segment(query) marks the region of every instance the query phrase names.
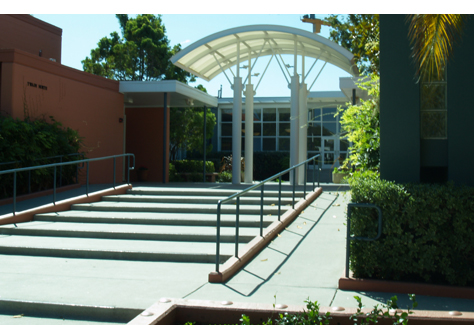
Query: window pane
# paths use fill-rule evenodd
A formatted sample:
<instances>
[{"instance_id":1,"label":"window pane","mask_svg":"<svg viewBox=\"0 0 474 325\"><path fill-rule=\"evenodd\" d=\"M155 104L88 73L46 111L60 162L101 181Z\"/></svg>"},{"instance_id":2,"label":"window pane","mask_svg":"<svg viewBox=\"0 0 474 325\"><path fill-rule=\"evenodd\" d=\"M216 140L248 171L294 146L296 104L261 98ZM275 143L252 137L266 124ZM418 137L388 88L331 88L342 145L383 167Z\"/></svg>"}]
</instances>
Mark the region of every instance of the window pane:
<instances>
[{"instance_id":1,"label":"window pane","mask_svg":"<svg viewBox=\"0 0 474 325\"><path fill-rule=\"evenodd\" d=\"M329 136L336 135L336 123L323 123L323 136Z\"/></svg>"},{"instance_id":2,"label":"window pane","mask_svg":"<svg viewBox=\"0 0 474 325\"><path fill-rule=\"evenodd\" d=\"M421 103L421 110L446 110L446 84L422 84Z\"/></svg>"},{"instance_id":3,"label":"window pane","mask_svg":"<svg viewBox=\"0 0 474 325\"><path fill-rule=\"evenodd\" d=\"M263 138L263 151L275 151L276 149L276 138Z\"/></svg>"},{"instance_id":4,"label":"window pane","mask_svg":"<svg viewBox=\"0 0 474 325\"><path fill-rule=\"evenodd\" d=\"M308 130L307 132L308 136L321 136L321 125L314 123L315 124L311 124L308 126Z\"/></svg>"},{"instance_id":5,"label":"window pane","mask_svg":"<svg viewBox=\"0 0 474 325\"><path fill-rule=\"evenodd\" d=\"M290 136L290 123L279 123L279 135L284 136Z\"/></svg>"},{"instance_id":6,"label":"window pane","mask_svg":"<svg viewBox=\"0 0 474 325\"><path fill-rule=\"evenodd\" d=\"M254 141L253 147L253 151L262 151L261 141L261 137L255 137L253 143Z\"/></svg>"},{"instance_id":7,"label":"window pane","mask_svg":"<svg viewBox=\"0 0 474 325\"><path fill-rule=\"evenodd\" d=\"M334 162L334 154L332 153L325 153L324 156L324 164L332 165Z\"/></svg>"},{"instance_id":8,"label":"window pane","mask_svg":"<svg viewBox=\"0 0 474 325\"><path fill-rule=\"evenodd\" d=\"M261 121L261 110L260 108L256 109L254 108L253 120L254 122Z\"/></svg>"},{"instance_id":9,"label":"window pane","mask_svg":"<svg viewBox=\"0 0 474 325\"><path fill-rule=\"evenodd\" d=\"M221 151L232 151L232 138L221 138Z\"/></svg>"},{"instance_id":10,"label":"window pane","mask_svg":"<svg viewBox=\"0 0 474 325\"><path fill-rule=\"evenodd\" d=\"M259 123L254 123L254 136L260 136L261 134L261 123L257 122Z\"/></svg>"},{"instance_id":11,"label":"window pane","mask_svg":"<svg viewBox=\"0 0 474 325\"><path fill-rule=\"evenodd\" d=\"M333 139L325 139L324 142L324 151L334 151L334 144L335 140Z\"/></svg>"},{"instance_id":12,"label":"window pane","mask_svg":"<svg viewBox=\"0 0 474 325\"><path fill-rule=\"evenodd\" d=\"M226 122L231 122L232 120L232 110L230 109L225 109L220 112L222 112L221 121Z\"/></svg>"},{"instance_id":13,"label":"window pane","mask_svg":"<svg viewBox=\"0 0 474 325\"><path fill-rule=\"evenodd\" d=\"M263 120L266 121L276 121L276 109L274 108L264 108L263 111Z\"/></svg>"},{"instance_id":14,"label":"window pane","mask_svg":"<svg viewBox=\"0 0 474 325\"><path fill-rule=\"evenodd\" d=\"M263 135L266 136L275 136L276 134L276 124L274 123L263 123Z\"/></svg>"},{"instance_id":15,"label":"window pane","mask_svg":"<svg viewBox=\"0 0 474 325\"><path fill-rule=\"evenodd\" d=\"M283 108L279 109L279 121L290 121L290 109L288 108Z\"/></svg>"},{"instance_id":16,"label":"window pane","mask_svg":"<svg viewBox=\"0 0 474 325\"><path fill-rule=\"evenodd\" d=\"M232 124L230 123L222 123L221 126L221 135L224 136L232 136Z\"/></svg>"},{"instance_id":17,"label":"window pane","mask_svg":"<svg viewBox=\"0 0 474 325\"><path fill-rule=\"evenodd\" d=\"M290 139L288 138L279 138L279 151L289 151L290 145Z\"/></svg>"},{"instance_id":18,"label":"window pane","mask_svg":"<svg viewBox=\"0 0 474 325\"><path fill-rule=\"evenodd\" d=\"M311 121L319 123L321 120L321 109L319 108L315 109L314 108L311 112L310 110L310 117L309 121Z\"/></svg>"},{"instance_id":19,"label":"window pane","mask_svg":"<svg viewBox=\"0 0 474 325\"><path fill-rule=\"evenodd\" d=\"M318 138L314 137L315 138L308 137L307 144L307 150L310 151L314 151L319 152L321 148L321 138L317 137Z\"/></svg>"},{"instance_id":20,"label":"window pane","mask_svg":"<svg viewBox=\"0 0 474 325\"><path fill-rule=\"evenodd\" d=\"M322 115L323 121L336 121L336 117L333 116L337 113L337 109L335 108L324 108L323 111L323 117Z\"/></svg>"},{"instance_id":21,"label":"window pane","mask_svg":"<svg viewBox=\"0 0 474 325\"><path fill-rule=\"evenodd\" d=\"M421 111L421 138L425 139L436 138L447 138L447 127L446 111Z\"/></svg>"}]
</instances>

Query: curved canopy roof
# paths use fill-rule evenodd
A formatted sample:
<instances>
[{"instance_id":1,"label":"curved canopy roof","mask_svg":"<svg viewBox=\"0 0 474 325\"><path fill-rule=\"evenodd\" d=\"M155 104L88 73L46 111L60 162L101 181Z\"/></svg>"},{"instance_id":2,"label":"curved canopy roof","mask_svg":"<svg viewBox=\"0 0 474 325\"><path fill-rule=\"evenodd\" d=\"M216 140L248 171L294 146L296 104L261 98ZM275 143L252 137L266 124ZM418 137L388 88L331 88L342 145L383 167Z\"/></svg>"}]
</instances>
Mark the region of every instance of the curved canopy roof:
<instances>
[{"instance_id":1,"label":"curved canopy roof","mask_svg":"<svg viewBox=\"0 0 474 325\"><path fill-rule=\"evenodd\" d=\"M240 42L240 62L245 62L249 57L253 58L275 54L295 54L295 39L297 43L297 54L320 59L336 66L354 76L358 76L358 70L353 61L353 55L348 51L337 44L325 38L310 32L290 27L274 25L249 25L226 30L213 34L194 43L179 52L171 58L173 64L199 77L209 81L223 71L235 65L237 61L237 42Z\"/></svg>"}]
</instances>

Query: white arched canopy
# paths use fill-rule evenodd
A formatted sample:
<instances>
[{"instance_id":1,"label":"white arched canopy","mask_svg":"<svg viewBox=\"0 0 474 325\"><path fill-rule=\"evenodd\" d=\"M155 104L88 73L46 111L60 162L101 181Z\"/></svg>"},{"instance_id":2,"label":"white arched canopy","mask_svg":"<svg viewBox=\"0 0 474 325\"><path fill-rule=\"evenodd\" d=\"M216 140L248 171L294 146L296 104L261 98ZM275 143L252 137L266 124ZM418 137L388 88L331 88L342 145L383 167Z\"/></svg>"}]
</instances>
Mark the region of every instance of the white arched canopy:
<instances>
[{"instance_id":1,"label":"white arched canopy","mask_svg":"<svg viewBox=\"0 0 474 325\"><path fill-rule=\"evenodd\" d=\"M245 169L245 182L251 182L253 178L252 174L253 158L253 125L252 121L254 88L251 82L251 71L257 59L264 56L271 56L270 61L275 57L286 78L288 79L278 58L283 62L281 55L294 55L293 74L290 79L291 99L290 164L296 165L306 159L307 150L306 146L307 128L307 99L308 91L306 81L305 62L304 58L314 58L315 62L324 61L323 69L326 63L336 66L354 76L358 77L358 70L353 60L353 55L348 51L332 41L310 32L290 27L273 25L249 25L225 30L206 37L186 47L171 58L173 64L205 80L210 81L219 74L229 69L234 66L240 66L241 62L248 62L247 77L248 83L245 90L246 106L245 140L245 165L251 167ZM233 82L225 75L234 90L232 132L232 153L234 161L241 161L241 142L242 130L241 126L242 108L242 80L239 69L237 67ZM236 168L232 170L233 184L239 184L241 178L240 169ZM302 56L301 80L297 72L297 56ZM296 179L290 178L291 182L303 183L303 174L297 171Z\"/></svg>"},{"instance_id":2,"label":"white arched canopy","mask_svg":"<svg viewBox=\"0 0 474 325\"><path fill-rule=\"evenodd\" d=\"M238 54L236 43L241 42L239 62L244 62L248 60L250 55L250 59L275 54L295 54L295 40L297 44L297 55L316 58L336 66L354 76L358 76L358 70L353 61L353 55L348 51L337 44L323 37L304 30L284 26L272 25L249 25L225 30L208 36L186 47L171 58L173 64L207 81L212 79L223 71L237 64Z\"/></svg>"}]
</instances>

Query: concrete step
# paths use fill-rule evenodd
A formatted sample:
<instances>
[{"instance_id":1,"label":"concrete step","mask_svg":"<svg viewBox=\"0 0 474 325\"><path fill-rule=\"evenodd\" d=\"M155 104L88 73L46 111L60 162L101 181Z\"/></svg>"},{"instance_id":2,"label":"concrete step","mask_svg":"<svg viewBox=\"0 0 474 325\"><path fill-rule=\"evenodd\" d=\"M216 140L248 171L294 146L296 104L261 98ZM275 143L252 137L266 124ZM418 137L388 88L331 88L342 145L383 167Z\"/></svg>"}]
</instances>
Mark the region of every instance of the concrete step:
<instances>
[{"instance_id":1,"label":"concrete step","mask_svg":"<svg viewBox=\"0 0 474 325\"><path fill-rule=\"evenodd\" d=\"M31 236L0 235L0 254L36 256L68 257L73 258L109 259L122 260L151 261L167 261L201 263L215 263L216 243L198 242L157 241L84 238ZM221 250L220 263L225 262L228 258L232 256L235 250L235 245L228 243L221 243Z\"/></svg>"},{"instance_id":2,"label":"concrete step","mask_svg":"<svg viewBox=\"0 0 474 325\"><path fill-rule=\"evenodd\" d=\"M161 195L127 194L122 195L103 196L101 201L126 202L142 202L165 203L173 204L174 203L197 204L217 204L218 201L226 197L210 196L179 196ZM263 198L264 205L279 204L283 205L292 204L293 202L292 198L283 197L279 200L278 198ZM261 197L241 197L239 200L241 205L261 205ZM223 203L227 205L235 204L236 201L230 201L230 202ZM299 198L295 198L295 203L298 202Z\"/></svg>"},{"instance_id":3,"label":"concrete step","mask_svg":"<svg viewBox=\"0 0 474 325\"><path fill-rule=\"evenodd\" d=\"M197 196L216 196L222 198L226 198L240 191L228 189L218 189L208 188L204 189L194 188L177 188L155 187L142 187L138 186L131 189L127 190L127 194L154 195ZM266 185L264 191L264 197L278 197L278 184ZM293 197L293 192L291 186L287 185L282 186L281 197ZM243 197L261 197L261 190L257 189L246 193ZM304 192L299 190L295 192L295 197L299 198L303 197ZM311 186L307 186L307 193L311 190Z\"/></svg>"},{"instance_id":4,"label":"concrete step","mask_svg":"<svg viewBox=\"0 0 474 325\"><path fill-rule=\"evenodd\" d=\"M136 212L106 211L92 211L71 210L59 212L36 214L33 220L42 221L66 222L73 223L104 223L113 224L117 223L126 224L163 225L203 226L211 226L215 227L217 224L217 219L216 214L209 214L201 213L197 214L183 213ZM240 227L260 227L260 214L249 215L240 215L239 220ZM236 216L231 214L225 214L221 216L221 225L224 227L231 227L235 226ZM276 214L271 216L263 215L263 226L266 227L272 223L277 218Z\"/></svg>"},{"instance_id":5,"label":"concrete step","mask_svg":"<svg viewBox=\"0 0 474 325\"><path fill-rule=\"evenodd\" d=\"M113 202L101 201L101 202L77 204L71 206L71 210L104 211L151 212L158 212L167 213L172 212L191 213L195 214L206 213L217 214L217 204L172 204L162 203L140 202ZM242 205L239 209L239 214L260 214L260 206L252 206ZM235 205L221 205L221 214L236 214L236 209ZM276 215L278 212L278 206L263 206L263 215ZM292 206L288 204L281 207L281 212L282 214Z\"/></svg>"},{"instance_id":6,"label":"concrete step","mask_svg":"<svg viewBox=\"0 0 474 325\"><path fill-rule=\"evenodd\" d=\"M198 226L152 225L109 224L105 223L79 223L57 222L34 221L26 223L20 223L17 227L13 225L6 225L0 226L0 234L7 235L38 236L70 237L85 238L121 239L140 240L186 241L205 242L216 242L216 227ZM259 234L259 228L241 228L239 231L239 242L246 243ZM235 228L223 227L221 230L221 242L235 242Z\"/></svg>"}]
</instances>

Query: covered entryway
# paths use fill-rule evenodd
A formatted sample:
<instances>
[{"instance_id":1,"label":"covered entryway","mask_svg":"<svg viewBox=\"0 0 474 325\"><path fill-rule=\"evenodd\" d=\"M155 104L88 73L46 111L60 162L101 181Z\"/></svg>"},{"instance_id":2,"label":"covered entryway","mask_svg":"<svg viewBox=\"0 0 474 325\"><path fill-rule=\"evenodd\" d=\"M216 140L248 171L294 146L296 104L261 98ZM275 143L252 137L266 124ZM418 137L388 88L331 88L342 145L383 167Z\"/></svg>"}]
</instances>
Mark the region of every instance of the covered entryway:
<instances>
[{"instance_id":1,"label":"covered entryway","mask_svg":"<svg viewBox=\"0 0 474 325\"><path fill-rule=\"evenodd\" d=\"M183 83L173 80L163 81L121 81L119 91L124 94L124 113L125 119L124 152L134 152L136 159L136 168L148 168L148 181L157 182L168 182L169 166L169 145L170 107L217 107L217 99L197 89ZM136 175L131 175L132 182L136 180Z\"/></svg>"},{"instance_id":2,"label":"covered entryway","mask_svg":"<svg viewBox=\"0 0 474 325\"><path fill-rule=\"evenodd\" d=\"M353 61L353 55L339 45L320 36L303 30L283 26L269 25L254 25L239 27L219 32L204 38L190 45L171 58L172 63L185 70L208 81L223 72L234 92L232 114L232 153L234 161L241 159L242 116L242 95L245 94L245 154L246 166L253 166L253 114L253 98L261 81L254 86L252 82L252 70L260 57L269 56L268 66L272 60L276 60L291 90L290 127L290 165L295 165L307 158L307 151L308 105L307 100L308 94L319 75L320 71L314 80L307 80L307 76L314 66L316 62L320 60L324 62L323 69L326 63L333 64L354 76L358 76L358 70ZM253 181L252 168L245 168L245 182L249 183ZM240 169L233 169L233 184L240 184ZM282 55L293 55L291 65L284 62ZM306 58L314 58L313 62L309 69L305 66ZM303 172L297 174L296 179L298 183L303 183ZM246 76L241 76L239 71L244 68L248 70ZM290 73L289 68L293 68L293 74ZM226 70L233 75L228 76ZM265 75L266 68L260 79ZM231 67L236 67L233 72Z\"/></svg>"}]
</instances>

